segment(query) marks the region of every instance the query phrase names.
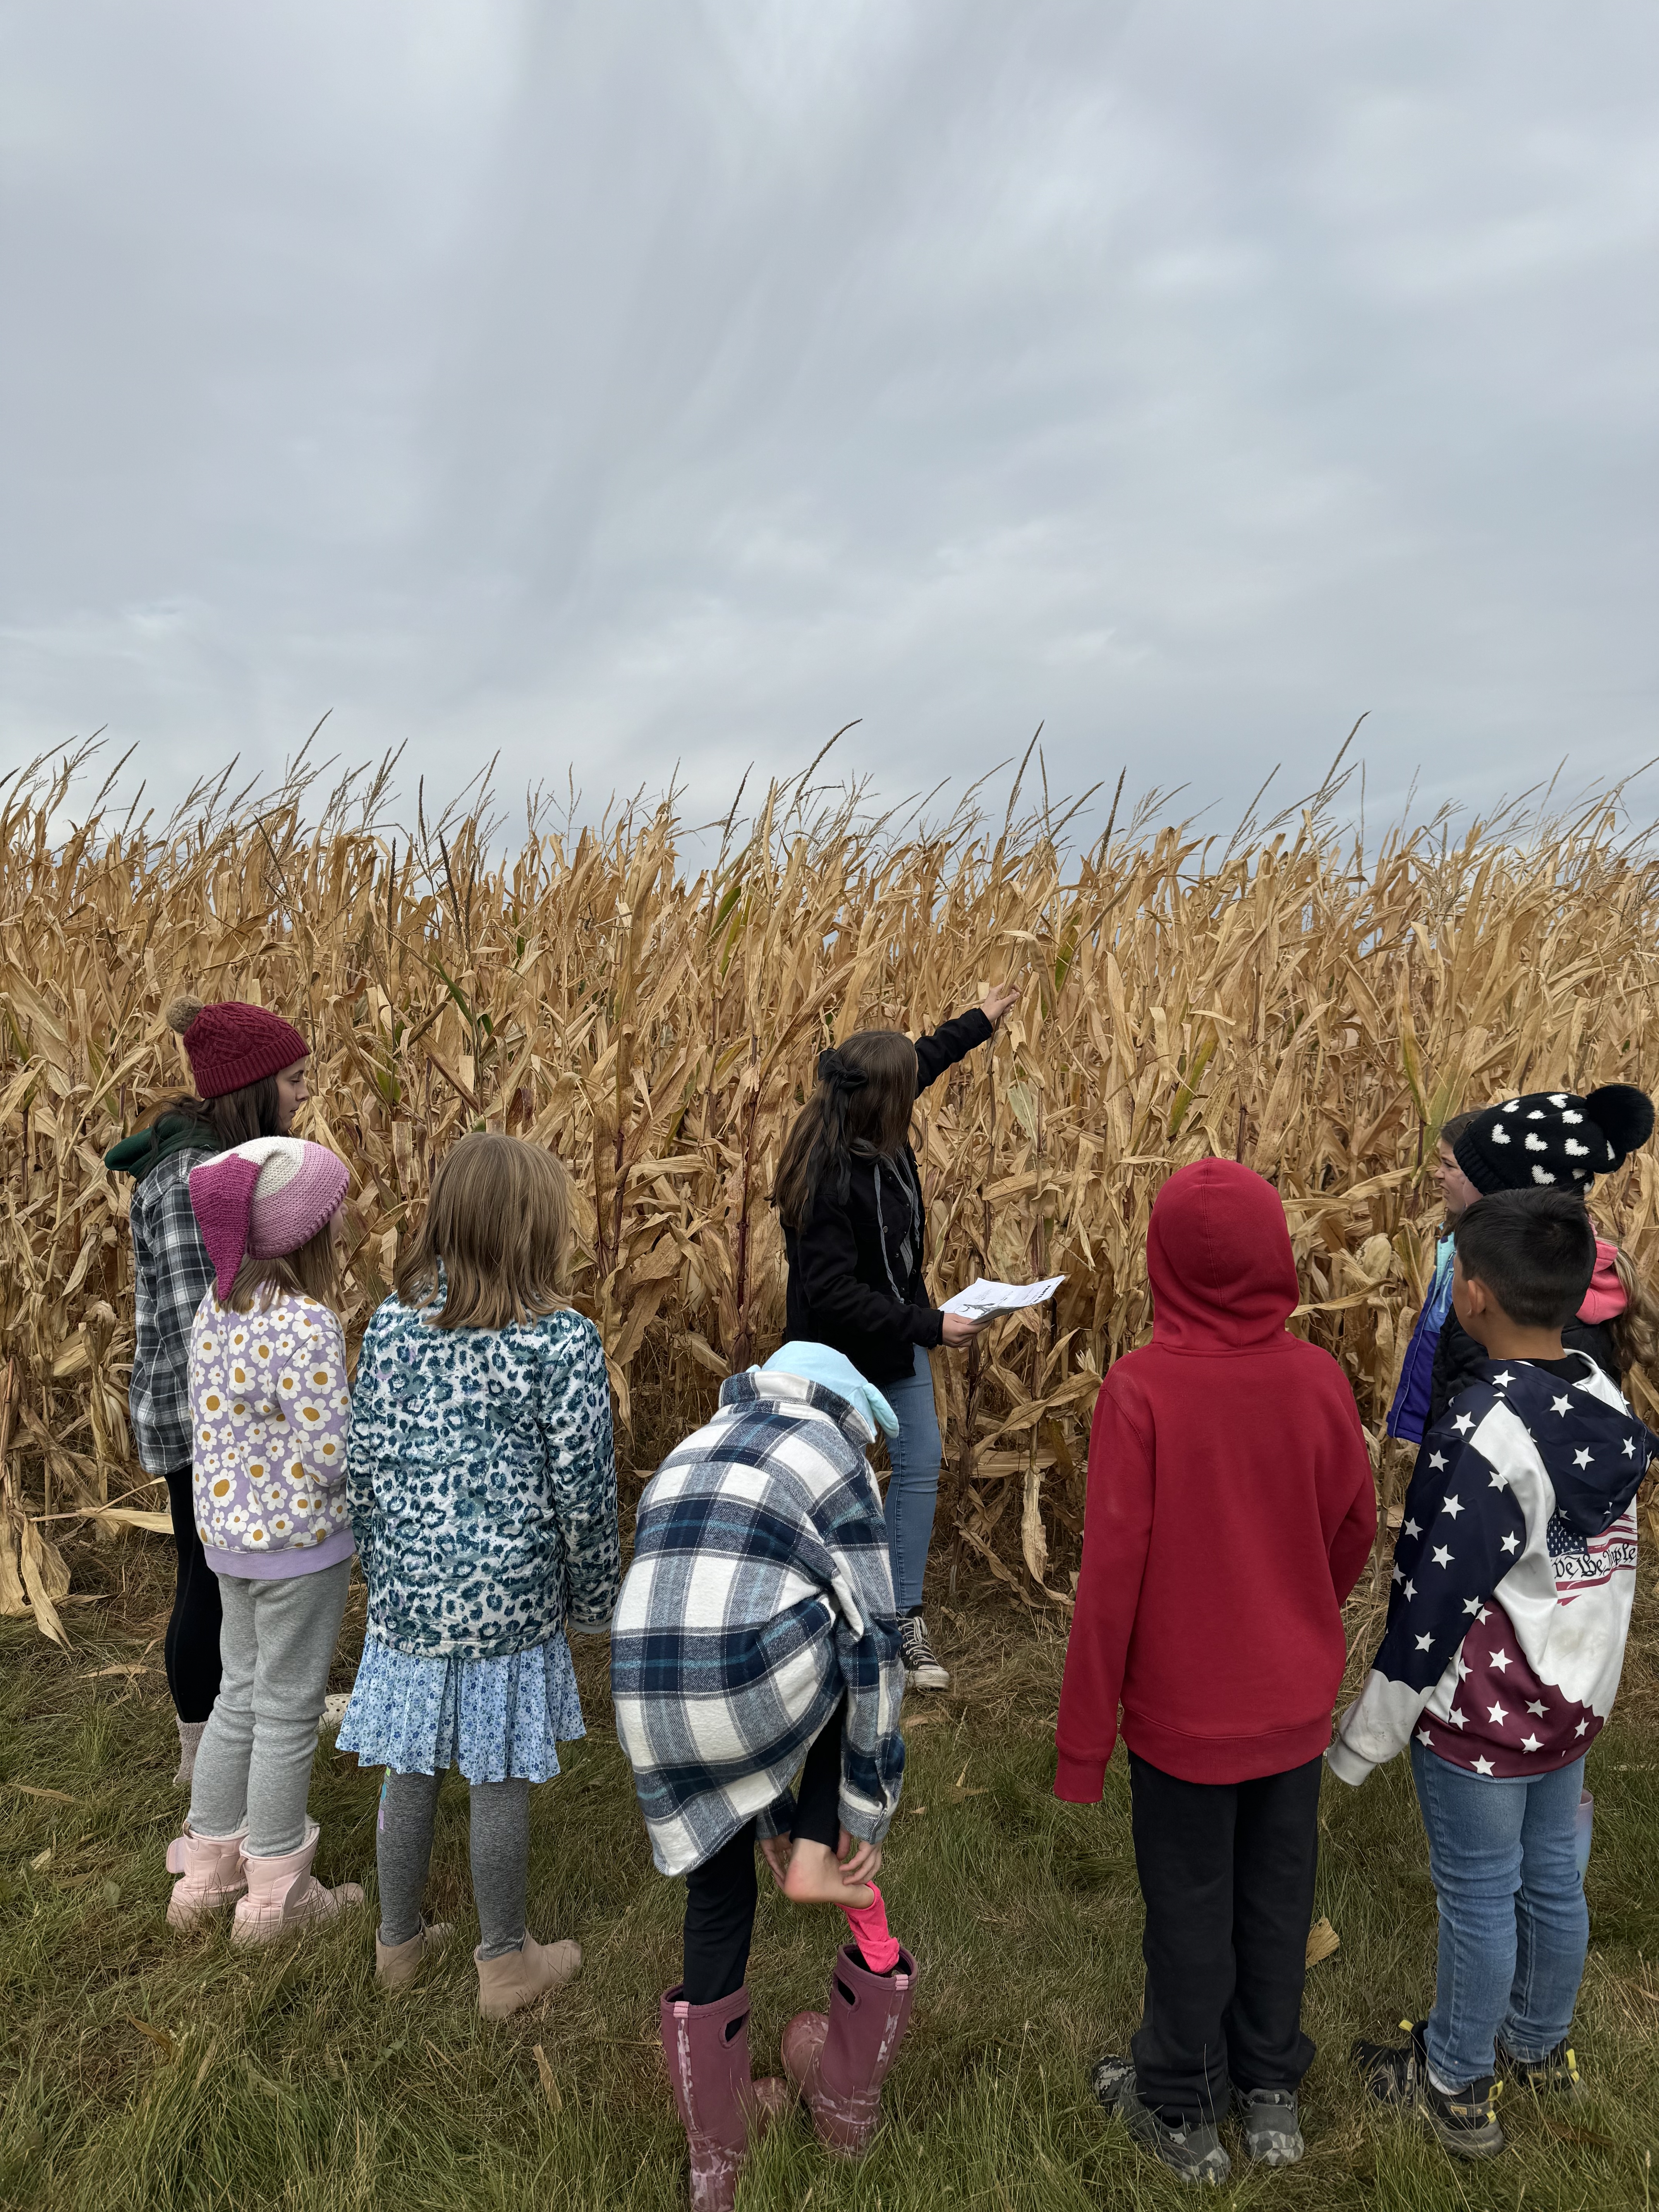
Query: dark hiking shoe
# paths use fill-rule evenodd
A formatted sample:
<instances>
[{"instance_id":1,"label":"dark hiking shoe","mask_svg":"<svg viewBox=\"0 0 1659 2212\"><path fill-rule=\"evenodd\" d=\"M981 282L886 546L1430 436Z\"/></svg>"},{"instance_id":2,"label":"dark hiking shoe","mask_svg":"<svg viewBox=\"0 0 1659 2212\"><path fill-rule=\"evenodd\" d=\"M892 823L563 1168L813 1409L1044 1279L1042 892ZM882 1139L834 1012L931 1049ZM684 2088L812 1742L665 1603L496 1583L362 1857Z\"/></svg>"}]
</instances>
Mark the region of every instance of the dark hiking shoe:
<instances>
[{"instance_id":1,"label":"dark hiking shoe","mask_svg":"<svg viewBox=\"0 0 1659 2212\"><path fill-rule=\"evenodd\" d=\"M1231 2161L1213 2124L1170 2125L1145 2106L1138 2096L1133 2061L1126 2057L1108 2056L1097 2063L1091 2075L1091 2090L1105 2111L1122 2120L1132 2137L1189 2185L1220 2185L1231 2177Z\"/></svg>"},{"instance_id":2,"label":"dark hiking shoe","mask_svg":"<svg viewBox=\"0 0 1659 2212\"><path fill-rule=\"evenodd\" d=\"M906 1616L900 1623L902 1654L908 1688L945 1691L950 1688L951 1677L933 1650L923 1616L920 1612Z\"/></svg>"},{"instance_id":3,"label":"dark hiking shoe","mask_svg":"<svg viewBox=\"0 0 1659 2212\"><path fill-rule=\"evenodd\" d=\"M1299 2125L1297 2099L1293 2092L1256 2090L1240 2094L1241 2116L1246 2153L1251 2160L1269 2167L1283 2167L1298 2161L1304 2154L1304 2145Z\"/></svg>"},{"instance_id":4,"label":"dark hiking shoe","mask_svg":"<svg viewBox=\"0 0 1659 2212\"><path fill-rule=\"evenodd\" d=\"M1548 2094L1575 2101L1583 2099L1587 2094L1578 2069L1574 2051L1565 2039L1555 2048L1535 2061L1522 2059L1508 2051L1500 2040L1497 2047L1500 2072L1506 2080L1540 2094Z\"/></svg>"},{"instance_id":5,"label":"dark hiking shoe","mask_svg":"<svg viewBox=\"0 0 1659 2212\"><path fill-rule=\"evenodd\" d=\"M1356 2040L1350 2055L1364 2076L1368 2092L1379 2102L1396 2108L1416 2107L1440 2143L1454 2156L1473 2160L1493 2156L1505 2148L1505 2139L1494 2112L1499 2085L1490 2076L1449 2093L1437 2089L1430 2077L1420 2023L1401 2022L1409 2039L1403 2047Z\"/></svg>"}]
</instances>

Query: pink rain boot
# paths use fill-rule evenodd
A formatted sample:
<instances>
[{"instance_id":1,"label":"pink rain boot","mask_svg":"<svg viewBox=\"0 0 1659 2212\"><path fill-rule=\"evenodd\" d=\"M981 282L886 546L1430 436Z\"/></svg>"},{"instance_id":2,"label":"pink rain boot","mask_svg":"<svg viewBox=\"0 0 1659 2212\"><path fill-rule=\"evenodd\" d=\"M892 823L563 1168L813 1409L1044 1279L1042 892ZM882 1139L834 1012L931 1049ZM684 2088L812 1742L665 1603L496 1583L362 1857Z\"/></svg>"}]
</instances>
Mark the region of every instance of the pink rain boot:
<instances>
[{"instance_id":1,"label":"pink rain boot","mask_svg":"<svg viewBox=\"0 0 1659 2212\"><path fill-rule=\"evenodd\" d=\"M874 1974L854 1964L850 1946L841 1948L832 1976L830 2013L805 2012L795 2016L784 2032L783 2057L786 2070L805 2097L819 2140L830 2150L853 2159L868 2149L878 2126L880 2090L909 2021L918 1972L914 1957L900 1946L898 1969L890 1975Z\"/></svg>"},{"instance_id":2,"label":"pink rain boot","mask_svg":"<svg viewBox=\"0 0 1659 2212\"><path fill-rule=\"evenodd\" d=\"M752 2080L747 2033L750 2002L746 1988L716 2003L690 2005L678 1988L665 1993L659 2002L662 2045L677 2106L686 2133L690 2157L690 2203L693 2212L731 2212L751 2136L757 2136L787 2106L790 2091L777 2077Z\"/></svg>"},{"instance_id":3,"label":"pink rain boot","mask_svg":"<svg viewBox=\"0 0 1659 2212\"><path fill-rule=\"evenodd\" d=\"M241 1897L248 1887L242 1863L241 1844L247 1831L223 1838L197 1836L186 1826L184 1833L169 1842L166 1859L167 1871L183 1877L173 1884L167 1911L167 1923L176 1929L191 1928Z\"/></svg>"},{"instance_id":4,"label":"pink rain boot","mask_svg":"<svg viewBox=\"0 0 1659 2212\"><path fill-rule=\"evenodd\" d=\"M333 1917L344 1907L362 1903L364 1891L355 1883L326 1889L312 1876L311 1867L320 1832L314 1823L308 1823L306 1842L295 1852L265 1856L242 1855L247 1879L246 1894L236 1906L231 1941L244 1945L270 1942L293 1929L315 1920Z\"/></svg>"}]
</instances>

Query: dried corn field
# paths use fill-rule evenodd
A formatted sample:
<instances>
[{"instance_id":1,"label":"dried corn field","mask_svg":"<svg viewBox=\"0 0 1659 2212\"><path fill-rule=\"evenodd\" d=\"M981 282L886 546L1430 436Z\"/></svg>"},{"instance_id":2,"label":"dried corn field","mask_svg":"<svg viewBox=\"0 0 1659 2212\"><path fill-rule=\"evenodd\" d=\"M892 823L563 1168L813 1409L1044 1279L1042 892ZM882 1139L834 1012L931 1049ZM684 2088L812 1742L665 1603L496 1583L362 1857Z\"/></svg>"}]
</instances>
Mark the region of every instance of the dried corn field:
<instances>
[{"instance_id":1,"label":"dried corn field","mask_svg":"<svg viewBox=\"0 0 1659 2212\"><path fill-rule=\"evenodd\" d=\"M314 1040L307 1133L337 1149L353 1170L348 1327L360 1331L421 1208L434 1162L459 1133L485 1124L556 1149L579 1194L569 1291L605 1336L625 1459L642 1470L709 1406L720 1376L774 1347L783 1322L782 1240L768 1198L782 1138L822 1045L864 1024L923 1028L1015 975L1027 988L1001 1036L921 1098L916 1121L936 1295L975 1276L1066 1275L1057 1303L934 1364L947 1450L940 1513L948 1568L988 1571L1036 1603L1068 1595L1081 1525L1083 1439L1100 1374L1150 1328L1143 1245L1152 1199L1173 1166L1210 1152L1243 1159L1278 1183L1291 1220L1310 1334L1340 1356L1376 1436L1432 1253L1433 1200L1421 1173L1441 1120L1461 1105L1539 1085L1655 1079L1659 880L1611 795L1565 826L1403 827L1368 851L1318 809L1229 847L1139 817L1085 850L1066 846L1047 815L903 830L782 789L694 871L672 811L630 811L599 830L550 831L534 809L518 850L478 812L395 835L380 821L384 781L349 781L328 800L199 794L167 825L118 821L102 799L72 825L69 769L0 791L0 1450L4 1475L0 1606L62 1633L66 1537L105 1534L165 1504L133 1462L124 1405L132 1334L127 1184L105 1175L100 1155L160 1091L188 1086L161 1011L178 993L248 998L283 1011ZM1645 1153L1595 1200L1629 1249L1655 1264L1656 1162Z\"/></svg>"}]
</instances>

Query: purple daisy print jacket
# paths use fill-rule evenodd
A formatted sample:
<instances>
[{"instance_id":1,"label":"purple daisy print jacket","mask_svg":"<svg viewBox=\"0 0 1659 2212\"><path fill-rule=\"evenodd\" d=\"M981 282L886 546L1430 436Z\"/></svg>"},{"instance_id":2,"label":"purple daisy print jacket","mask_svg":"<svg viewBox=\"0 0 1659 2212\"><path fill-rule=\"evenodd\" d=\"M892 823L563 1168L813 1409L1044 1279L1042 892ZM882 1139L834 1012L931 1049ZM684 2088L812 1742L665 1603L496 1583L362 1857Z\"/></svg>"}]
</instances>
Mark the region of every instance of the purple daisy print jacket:
<instances>
[{"instance_id":1,"label":"purple daisy print jacket","mask_svg":"<svg viewBox=\"0 0 1659 2212\"><path fill-rule=\"evenodd\" d=\"M279 1294L268 1307L246 1316L220 1305L211 1287L198 1309L191 1336L190 1387L193 1425L193 1492L198 1529L210 1567L219 1575L252 1579L284 1579L330 1566L352 1556L355 1546L346 1504L346 1462L351 1406L342 1326L331 1310L302 1294Z\"/></svg>"}]
</instances>

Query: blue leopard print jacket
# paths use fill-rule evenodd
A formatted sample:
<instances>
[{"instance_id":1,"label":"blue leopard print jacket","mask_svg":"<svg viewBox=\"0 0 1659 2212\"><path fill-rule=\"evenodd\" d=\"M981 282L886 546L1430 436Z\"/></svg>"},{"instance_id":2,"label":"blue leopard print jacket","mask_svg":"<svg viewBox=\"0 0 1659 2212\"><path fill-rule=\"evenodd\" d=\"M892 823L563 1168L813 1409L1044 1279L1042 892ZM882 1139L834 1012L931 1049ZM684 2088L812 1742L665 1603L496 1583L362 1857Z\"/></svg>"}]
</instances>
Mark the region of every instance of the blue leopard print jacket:
<instances>
[{"instance_id":1,"label":"blue leopard print jacket","mask_svg":"<svg viewBox=\"0 0 1659 2212\"><path fill-rule=\"evenodd\" d=\"M416 1656L507 1656L543 1644L567 1624L592 1631L608 1627L621 1582L618 1517L609 1386L599 1334L590 1321L569 1309L501 1329L436 1330L393 1296L374 1314L361 1348L348 1462L348 1506L369 1592L368 1631L395 1650Z\"/></svg>"}]
</instances>

